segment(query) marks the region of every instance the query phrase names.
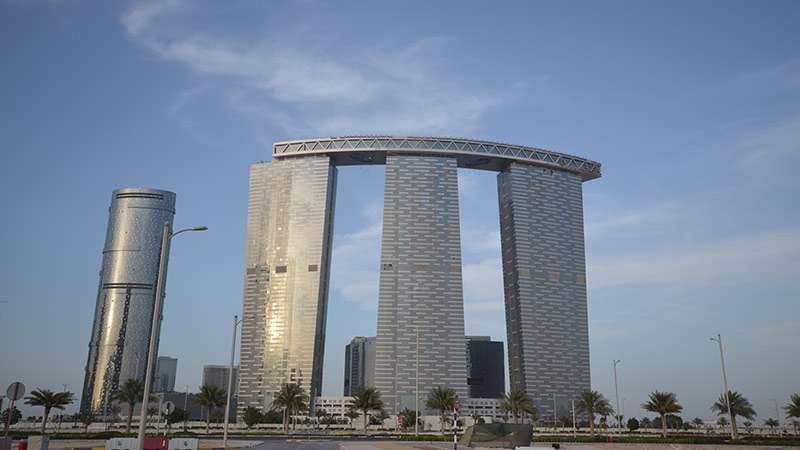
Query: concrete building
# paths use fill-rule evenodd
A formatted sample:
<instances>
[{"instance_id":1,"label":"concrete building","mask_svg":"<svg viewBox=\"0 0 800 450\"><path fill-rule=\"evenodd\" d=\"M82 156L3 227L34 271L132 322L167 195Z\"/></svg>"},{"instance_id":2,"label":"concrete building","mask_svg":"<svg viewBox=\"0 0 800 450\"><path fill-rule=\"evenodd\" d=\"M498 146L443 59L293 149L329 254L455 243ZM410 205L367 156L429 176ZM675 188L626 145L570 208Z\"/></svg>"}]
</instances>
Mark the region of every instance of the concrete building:
<instances>
[{"instance_id":1,"label":"concrete building","mask_svg":"<svg viewBox=\"0 0 800 450\"><path fill-rule=\"evenodd\" d=\"M358 389L375 386L375 361L376 337L356 337L345 347L344 376L344 383L343 396L354 396Z\"/></svg>"},{"instance_id":2,"label":"concrete building","mask_svg":"<svg viewBox=\"0 0 800 450\"><path fill-rule=\"evenodd\" d=\"M156 372L153 385L153 392L170 392L174 391L178 359L166 356L159 356L156 362Z\"/></svg>"},{"instance_id":3,"label":"concrete building","mask_svg":"<svg viewBox=\"0 0 800 450\"><path fill-rule=\"evenodd\" d=\"M228 365L203 365L202 385L216 386L227 392L228 388L230 368ZM237 395L239 371L238 370L238 366L234 366L233 368L232 389L232 395Z\"/></svg>"},{"instance_id":4,"label":"concrete building","mask_svg":"<svg viewBox=\"0 0 800 450\"><path fill-rule=\"evenodd\" d=\"M80 407L81 412L102 411L115 393L119 385L127 379L145 379L155 301L155 288L157 279L164 222L172 222L175 211L175 194L164 190L129 188L116 190L112 194L108 224L93 322Z\"/></svg>"},{"instance_id":5,"label":"concrete building","mask_svg":"<svg viewBox=\"0 0 800 450\"><path fill-rule=\"evenodd\" d=\"M499 399L505 390L504 342L492 341L489 336L467 336L467 371L468 375L467 382L470 398Z\"/></svg>"},{"instance_id":6,"label":"concrete building","mask_svg":"<svg viewBox=\"0 0 800 450\"><path fill-rule=\"evenodd\" d=\"M352 402L353 398L352 396L319 396L313 399L314 408L309 413L310 416L315 416L317 410L324 410L329 414L335 417L339 423L349 423L349 419L346 415Z\"/></svg>"},{"instance_id":7,"label":"concrete building","mask_svg":"<svg viewBox=\"0 0 800 450\"><path fill-rule=\"evenodd\" d=\"M540 149L481 141L416 137L363 136L279 142L273 145L273 160L251 166L243 314L247 319L242 326L240 407L270 408L273 397L284 382L298 383L314 399L321 391L337 165L386 165L375 371L375 387L381 391L390 413L413 405L437 385L448 385L464 398L468 396L462 289L457 168L497 171L511 387L525 390L535 401L543 416L550 413L553 397L565 401L589 386L588 343L581 183L601 176L599 162Z\"/></svg>"}]
</instances>

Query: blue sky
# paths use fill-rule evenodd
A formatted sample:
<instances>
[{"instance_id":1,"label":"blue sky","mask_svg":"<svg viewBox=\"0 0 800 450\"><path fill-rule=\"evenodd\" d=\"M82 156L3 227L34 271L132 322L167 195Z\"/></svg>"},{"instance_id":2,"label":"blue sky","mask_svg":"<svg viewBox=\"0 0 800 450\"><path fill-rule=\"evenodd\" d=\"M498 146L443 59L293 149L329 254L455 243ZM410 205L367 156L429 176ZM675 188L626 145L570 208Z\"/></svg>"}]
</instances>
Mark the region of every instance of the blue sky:
<instances>
[{"instance_id":1,"label":"blue sky","mask_svg":"<svg viewBox=\"0 0 800 450\"><path fill-rule=\"evenodd\" d=\"M133 2L1 0L0 5L0 186L3 190L0 252L0 385L22 380L29 388L81 390L111 192L120 187L153 187L177 192L176 227L208 225L209 232L183 235L173 243L160 353L179 358L178 385L198 389L203 365L228 362L232 316L241 310L249 164L270 159L273 141L311 137L368 134L455 136L513 143L580 155L603 163L603 178L584 184L592 385L614 401L612 359L619 359L620 393L628 416L642 414L638 407L653 389L675 391L687 417L713 418L709 408L722 389L716 333L722 333L730 388L748 396L763 422L796 391L800 365L800 215L797 170L800 159L800 5L795 1L553 2L220 2ZM324 385L326 395L341 394L343 346L354 336L375 334L383 169L367 167L340 170ZM460 171L467 332L505 340L495 179L492 173Z\"/></svg>"}]
</instances>

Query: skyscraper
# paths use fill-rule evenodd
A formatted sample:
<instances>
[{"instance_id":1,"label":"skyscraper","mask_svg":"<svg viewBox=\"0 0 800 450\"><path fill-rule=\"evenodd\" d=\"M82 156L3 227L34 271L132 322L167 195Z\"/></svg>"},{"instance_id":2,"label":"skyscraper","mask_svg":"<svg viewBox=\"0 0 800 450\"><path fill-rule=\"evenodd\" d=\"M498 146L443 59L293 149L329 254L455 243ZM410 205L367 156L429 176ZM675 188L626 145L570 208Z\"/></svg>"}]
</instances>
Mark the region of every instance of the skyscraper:
<instances>
[{"instance_id":1,"label":"skyscraper","mask_svg":"<svg viewBox=\"0 0 800 450\"><path fill-rule=\"evenodd\" d=\"M499 399L505 390L504 342L492 341L489 336L467 336L467 367L468 377L467 381L470 398L482 398Z\"/></svg>"},{"instance_id":2,"label":"skyscraper","mask_svg":"<svg viewBox=\"0 0 800 450\"><path fill-rule=\"evenodd\" d=\"M344 374L344 383L343 396L353 396L360 388L375 387L375 373L376 337L354 337L345 349Z\"/></svg>"},{"instance_id":3,"label":"skyscraper","mask_svg":"<svg viewBox=\"0 0 800 450\"><path fill-rule=\"evenodd\" d=\"M553 397L561 405L589 385L588 342L581 183L601 176L599 162L536 148L472 140L417 137L357 136L280 142L274 144L272 161L251 166L243 313L241 360L240 410L248 405L267 409L284 382L298 383L313 399L321 391L337 165L386 165L375 371L375 387L382 392L388 411L414 407L418 393L423 398L433 386L448 385L466 398L468 390L462 287L457 168L497 171L511 387L526 391L536 402L542 416L552 412Z\"/></svg>"},{"instance_id":4,"label":"skyscraper","mask_svg":"<svg viewBox=\"0 0 800 450\"><path fill-rule=\"evenodd\" d=\"M312 398L321 394L322 371L330 264L330 244L333 233L333 216L337 170L327 157L282 159L251 166L250 197L248 212L247 245L240 366L240 409L250 406L268 409L272 407L272 399L284 383L298 383Z\"/></svg>"},{"instance_id":5,"label":"skyscraper","mask_svg":"<svg viewBox=\"0 0 800 450\"><path fill-rule=\"evenodd\" d=\"M222 389L226 392L228 391L228 387L230 368L228 365L204 365L203 368L202 381L202 385L214 386ZM238 381L239 372L237 366L233 366L233 374L231 390L231 395L237 395Z\"/></svg>"},{"instance_id":6,"label":"skyscraper","mask_svg":"<svg viewBox=\"0 0 800 450\"><path fill-rule=\"evenodd\" d=\"M458 198L457 161L455 157L396 155L387 155L378 311L376 365L375 369L376 387L388 401L387 411L396 412L405 408L416 410L415 395L426 396L430 390L438 386L448 386L465 399L468 395L465 350L464 315L462 289L460 233Z\"/></svg>"},{"instance_id":7,"label":"skyscraper","mask_svg":"<svg viewBox=\"0 0 800 450\"><path fill-rule=\"evenodd\" d=\"M569 416L569 400L590 387L589 347L585 268L581 174L514 163L498 175L503 273L509 353L510 388L524 390L532 398L542 417L552 417L555 402L558 416Z\"/></svg>"},{"instance_id":8,"label":"skyscraper","mask_svg":"<svg viewBox=\"0 0 800 450\"><path fill-rule=\"evenodd\" d=\"M178 359L165 356L159 356L156 363L156 371L153 386L153 392L170 392L174 391Z\"/></svg>"},{"instance_id":9,"label":"skyscraper","mask_svg":"<svg viewBox=\"0 0 800 450\"><path fill-rule=\"evenodd\" d=\"M109 212L109 218L92 330L89 347L81 405L81 411L88 412L102 410L117 390L119 384L130 378L144 380L148 356L155 301L155 294L164 222L172 222L175 211L175 193L152 189L127 188L113 191Z\"/></svg>"}]
</instances>

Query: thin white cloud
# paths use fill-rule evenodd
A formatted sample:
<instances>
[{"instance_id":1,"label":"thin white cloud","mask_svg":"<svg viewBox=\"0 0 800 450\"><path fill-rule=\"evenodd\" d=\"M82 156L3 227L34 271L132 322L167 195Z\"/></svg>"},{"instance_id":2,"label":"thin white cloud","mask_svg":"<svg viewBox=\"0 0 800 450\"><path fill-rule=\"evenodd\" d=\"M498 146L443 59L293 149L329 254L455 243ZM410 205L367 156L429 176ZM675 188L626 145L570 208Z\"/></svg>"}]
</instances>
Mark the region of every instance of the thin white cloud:
<instances>
[{"instance_id":1,"label":"thin white cloud","mask_svg":"<svg viewBox=\"0 0 800 450\"><path fill-rule=\"evenodd\" d=\"M748 338L760 344L767 346L775 346L797 348L800 343L800 321L792 321L756 329L748 333Z\"/></svg>"},{"instance_id":2,"label":"thin white cloud","mask_svg":"<svg viewBox=\"0 0 800 450\"><path fill-rule=\"evenodd\" d=\"M652 224L662 224L667 220L673 220L677 217L681 217L681 212L686 210L686 205L680 205L674 202L667 202L655 205L651 205L638 209L615 212L611 214L605 214L601 217L587 215L585 229L586 239L618 233L630 234L634 230L641 231L643 227Z\"/></svg>"},{"instance_id":3,"label":"thin white cloud","mask_svg":"<svg viewBox=\"0 0 800 450\"><path fill-rule=\"evenodd\" d=\"M398 134L447 133L464 134L475 128L484 114L504 101L503 95L459 87L457 69L448 77L448 66L435 56L451 45L445 37L423 38L396 48L382 47L375 43L366 44L365 48L334 48L325 42L303 43L313 37L293 35L289 38L274 34L249 42L218 37L203 29L186 30L181 20L192 15L191 4L173 1L136 3L123 14L121 21L131 39L164 59L184 64L199 74L225 77L231 84L226 88L237 93L228 97L231 107L261 123L283 117L277 122L293 133L310 132L320 135L394 133Z\"/></svg>"},{"instance_id":4,"label":"thin white cloud","mask_svg":"<svg viewBox=\"0 0 800 450\"><path fill-rule=\"evenodd\" d=\"M756 179L764 179L775 175L777 171L795 167L800 160L800 117L793 117L755 132L736 144L736 149L739 156L738 168Z\"/></svg>"},{"instance_id":5,"label":"thin white cloud","mask_svg":"<svg viewBox=\"0 0 800 450\"><path fill-rule=\"evenodd\" d=\"M343 298L347 301L355 303L359 309L367 311L377 311L377 304L379 284L379 274L377 269L379 264L382 227L381 215L375 212L380 208L375 203L364 208L361 213L365 219L364 226L353 233L335 236L332 254L332 288L340 292Z\"/></svg>"},{"instance_id":6,"label":"thin white cloud","mask_svg":"<svg viewBox=\"0 0 800 450\"><path fill-rule=\"evenodd\" d=\"M480 303L488 301L495 301L503 299L503 287L501 262L500 258L492 258L480 261L478 264L470 264L464 265L462 270L463 278L465 300L465 304L470 305L474 303Z\"/></svg>"},{"instance_id":7,"label":"thin white cloud","mask_svg":"<svg viewBox=\"0 0 800 450\"><path fill-rule=\"evenodd\" d=\"M696 245L691 247L665 248L661 250L621 255L599 260L589 261L588 282L592 288L626 285L676 283L704 284L722 281L734 282L763 281L774 279L800 279L800 228L786 231L763 232Z\"/></svg>"}]
</instances>

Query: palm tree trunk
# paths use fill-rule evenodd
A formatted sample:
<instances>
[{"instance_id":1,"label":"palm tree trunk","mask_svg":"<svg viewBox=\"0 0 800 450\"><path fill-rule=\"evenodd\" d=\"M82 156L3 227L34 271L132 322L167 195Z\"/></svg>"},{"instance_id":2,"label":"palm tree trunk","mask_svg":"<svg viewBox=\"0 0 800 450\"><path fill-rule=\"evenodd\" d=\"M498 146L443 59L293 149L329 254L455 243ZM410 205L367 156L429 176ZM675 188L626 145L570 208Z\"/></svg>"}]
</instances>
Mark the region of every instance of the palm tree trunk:
<instances>
[{"instance_id":1,"label":"palm tree trunk","mask_svg":"<svg viewBox=\"0 0 800 450\"><path fill-rule=\"evenodd\" d=\"M664 412L661 414L662 428L662 437L667 437L666 421Z\"/></svg>"},{"instance_id":2,"label":"palm tree trunk","mask_svg":"<svg viewBox=\"0 0 800 450\"><path fill-rule=\"evenodd\" d=\"M440 419L441 429L441 435L444 436L444 425L446 418L444 412L444 410L442 410Z\"/></svg>"},{"instance_id":3,"label":"palm tree trunk","mask_svg":"<svg viewBox=\"0 0 800 450\"><path fill-rule=\"evenodd\" d=\"M288 407L284 409L284 430L286 435L288 436L289 434L289 411Z\"/></svg>"},{"instance_id":4,"label":"palm tree trunk","mask_svg":"<svg viewBox=\"0 0 800 450\"><path fill-rule=\"evenodd\" d=\"M735 415L732 416L731 427L732 429L733 439L737 439L739 438L738 434L738 430L735 419Z\"/></svg>"},{"instance_id":5,"label":"palm tree trunk","mask_svg":"<svg viewBox=\"0 0 800 450\"><path fill-rule=\"evenodd\" d=\"M514 411L513 414L514 419L514 423L517 424L518 416L516 411Z\"/></svg>"},{"instance_id":6,"label":"palm tree trunk","mask_svg":"<svg viewBox=\"0 0 800 450\"><path fill-rule=\"evenodd\" d=\"M367 415L367 410L364 410L364 434L366 437L367 433L367 419L368 413Z\"/></svg>"},{"instance_id":7,"label":"palm tree trunk","mask_svg":"<svg viewBox=\"0 0 800 450\"><path fill-rule=\"evenodd\" d=\"M129 412L126 425L126 433L130 433L130 429L132 418L133 413L135 405L136 404L129 404ZM144 414L144 410L143 409L142 414Z\"/></svg>"},{"instance_id":8,"label":"palm tree trunk","mask_svg":"<svg viewBox=\"0 0 800 450\"><path fill-rule=\"evenodd\" d=\"M595 435L594 422L594 417L593 412L589 412L589 419L590 431L590 435L593 437Z\"/></svg>"},{"instance_id":9,"label":"palm tree trunk","mask_svg":"<svg viewBox=\"0 0 800 450\"><path fill-rule=\"evenodd\" d=\"M206 433L204 434L208 435L209 433L210 427L210 423L211 409L209 406L207 413L206 421L207 421Z\"/></svg>"},{"instance_id":10,"label":"palm tree trunk","mask_svg":"<svg viewBox=\"0 0 800 450\"><path fill-rule=\"evenodd\" d=\"M43 418L41 434L44 435L45 433L47 420L50 412L50 408L46 408L45 411ZM9 411L9 416L11 413L11 411Z\"/></svg>"}]
</instances>

